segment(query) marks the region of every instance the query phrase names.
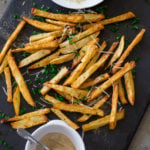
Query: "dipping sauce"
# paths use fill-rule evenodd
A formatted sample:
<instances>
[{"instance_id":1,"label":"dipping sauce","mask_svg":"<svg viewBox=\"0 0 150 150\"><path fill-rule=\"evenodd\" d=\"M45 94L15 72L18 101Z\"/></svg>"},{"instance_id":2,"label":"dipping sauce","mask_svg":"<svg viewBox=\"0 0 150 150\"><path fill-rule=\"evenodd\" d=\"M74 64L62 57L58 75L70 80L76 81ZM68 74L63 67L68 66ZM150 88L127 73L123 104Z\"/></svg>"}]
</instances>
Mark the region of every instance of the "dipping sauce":
<instances>
[{"instance_id":1,"label":"dipping sauce","mask_svg":"<svg viewBox=\"0 0 150 150\"><path fill-rule=\"evenodd\" d=\"M42 138L41 138L40 142L45 145L49 148L51 149L49 150L76 150L74 145L68 137L63 134L59 133L50 133L46 135ZM37 145L36 150L44 150L38 146Z\"/></svg>"}]
</instances>

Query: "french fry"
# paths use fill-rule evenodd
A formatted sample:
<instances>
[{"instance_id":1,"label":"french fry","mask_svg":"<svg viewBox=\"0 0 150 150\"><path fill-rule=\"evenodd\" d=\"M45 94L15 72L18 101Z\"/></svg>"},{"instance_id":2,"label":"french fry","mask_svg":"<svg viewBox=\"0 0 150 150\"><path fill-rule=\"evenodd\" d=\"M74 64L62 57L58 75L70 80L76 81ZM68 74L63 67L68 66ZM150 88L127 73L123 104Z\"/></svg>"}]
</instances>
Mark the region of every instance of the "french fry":
<instances>
[{"instance_id":1,"label":"french fry","mask_svg":"<svg viewBox=\"0 0 150 150\"><path fill-rule=\"evenodd\" d=\"M131 71L128 72L124 75L125 85L127 93L128 99L131 105L134 105L135 101L135 94L134 81L133 76Z\"/></svg>"},{"instance_id":2,"label":"french fry","mask_svg":"<svg viewBox=\"0 0 150 150\"><path fill-rule=\"evenodd\" d=\"M144 29L143 28L133 40L124 52L121 56L119 60L116 62L114 67L112 68L112 72L115 73L125 60L132 51L135 46L141 41L146 30Z\"/></svg>"},{"instance_id":3,"label":"french fry","mask_svg":"<svg viewBox=\"0 0 150 150\"><path fill-rule=\"evenodd\" d=\"M97 32L93 34L75 43L70 45L71 44L66 45L65 47L60 49L60 52L63 54L71 53L81 48L89 42L98 36L100 32Z\"/></svg>"},{"instance_id":4,"label":"french fry","mask_svg":"<svg viewBox=\"0 0 150 150\"><path fill-rule=\"evenodd\" d=\"M54 105L55 104L60 102L60 101L51 96L47 94L46 94L44 98L46 100L52 104Z\"/></svg>"},{"instance_id":5,"label":"french fry","mask_svg":"<svg viewBox=\"0 0 150 150\"><path fill-rule=\"evenodd\" d=\"M56 20L67 22L77 23L81 21L83 18L83 16L78 14L79 15L69 14L57 14L44 11L38 9L32 8L32 11L31 11L33 15L40 16L42 17L51 19Z\"/></svg>"},{"instance_id":6,"label":"french fry","mask_svg":"<svg viewBox=\"0 0 150 150\"><path fill-rule=\"evenodd\" d=\"M84 89L95 85L102 82L103 81L107 80L110 76L108 73L106 73L99 75L99 76L92 80L88 81L84 83L80 86L80 89Z\"/></svg>"},{"instance_id":7,"label":"french fry","mask_svg":"<svg viewBox=\"0 0 150 150\"><path fill-rule=\"evenodd\" d=\"M109 53L113 52L113 51L117 45L117 44L115 41L110 48L107 53L103 54L99 60L92 66L86 71L82 74L80 75L78 79L71 84L72 87L74 88L78 88L92 75L98 68L103 67L105 63L111 54Z\"/></svg>"},{"instance_id":8,"label":"french fry","mask_svg":"<svg viewBox=\"0 0 150 150\"><path fill-rule=\"evenodd\" d=\"M91 41L85 46L81 48L79 52L79 56L77 56L73 59L72 68L72 69L76 67L80 62L81 60L84 56L89 46L92 45L97 44L99 42L99 38L95 38L97 39L94 39Z\"/></svg>"},{"instance_id":9,"label":"french fry","mask_svg":"<svg viewBox=\"0 0 150 150\"><path fill-rule=\"evenodd\" d=\"M22 94L22 95L28 104L32 106L36 106L35 103L32 98L29 91L27 86L21 73L17 66L15 61L11 53L11 51L8 55L8 63L11 70L12 74L16 81L19 87L20 91Z\"/></svg>"},{"instance_id":10,"label":"french fry","mask_svg":"<svg viewBox=\"0 0 150 150\"><path fill-rule=\"evenodd\" d=\"M13 101L12 98L12 87L11 76L9 67L6 67L4 70L5 77L7 89L7 100L8 102L12 102Z\"/></svg>"},{"instance_id":11,"label":"french fry","mask_svg":"<svg viewBox=\"0 0 150 150\"><path fill-rule=\"evenodd\" d=\"M99 101L95 104L94 105L92 108L97 109L102 106L104 105L104 104L109 98L110 97L106 96L104 97ZM88 120L92 115L84 115L86 114L83 115L76 121L80 122L84 122Z\"/></svg>"},{"instance_id":12,"label":"french fry","mask_svg":"<svg viewBox=\"0 0 150 150\"><path fill-rule=\"evenodd\" d=\"M57 83L64 77L69 73L69 71L66 67L62 67L61 69L56 76L49 81L49 83L55 83L56 84ZM48 86L43 86L41 90L40 91L42 95L44 95L48 92L49 92L51 88L47 87Z\"/></svg>"},{"instance_id":13,"label":"french fry","mask_svg":"<svg viewBox=\"0 0 150 150\"><path fill-rule=\"evenodd\" d=\"M13 95L13 105L16 116L19 116L20 110L20 91L18 86L17 86Z\"/></svg>"},{"instance_id":14,"label":"french fry","mask_svg":"<svg viewBox=\"0 0 150 150\"><path fill-rule=\"evenodd\" d=\"M68 40L61 44L60 43L60 47L63 47L69 44L72 44L84 38L89 36L90 35L103 29L104 29L104 26L103 25L99 23L100 24L97 24L86 30L75 35L72 39Z\"/></svg>"},{"instance_id":15,"label":"french fry","mask_svg":"<svg viewBox=\"0 0 150 150\"><path fill-rule=\"evenodd\" d=\"M6 55L2 62L0 66L0 74L3 73L5 66L6 68L8 64L7 57L7 53Z\"/></svg>"},{"instance_id":16,"label":"french fry","mask_svg":"<svg viewBox=\"0 0 150 150\"><path fill-rule=\"evenodd\" d=\"M42 42L44 43L40 44L29 45L24 48L19 48L11 51L13 52L17 53L15 52L20 52L24 51L29 53L33 53L38 51L39 50L43 49L47 49L52 51L56 48L58 47L58 41L56 40L48 42Z\"/></svg>"},{"instance_id":17,"label":"french fry","mask_svg":"<svg viewBox=\"0 0 150 150\"><path fill-rule=\"evenodd\" d=\"M6 120L4 121L9 122L11 122L25 119L30 118L36 116L40 116L50 113L50 108L43 108L45 109L40 109L36 111L27 113L19 116L14 116L16 117L9 118Z\"/></svg>"},{"instance_id":18,"label":"french fry","mask_svg":"<svg viewBox=\"0 0 150 150\"><path fill-rule=\"evenodd\" d=\"M23 18L26 22L32 26L33 26L41 30L46 31L51 31L62 30L63 28L63 27L51 24L43 22L36 20L31 19L24 16L23 17Z\"/></svg>"},{"instance_id":19,"label":"french fry","mask_svg":"<svg viewBox=\"0 0 150 150\"><path fill-rule=\"evenodd\" d=\"M125 38L126 37L122 36L120 42L120 43L113 56L109 62L106 68L104 69L106 69L114 63L121 55L124 49L125 42Z\"/></svg>"},{"instance_id":20,"label":"french fry","mask_svg":"<svg viewBox=\"0 0 150 150\"><path fill-rule=\"evenodd\" d=\"M62 55L50 61L50 64L63 64L61 63L67 62L73 59L75 55L76 54L72 53L70 54Z\"/></svg>"},{"instance_id":21,"label":"french fry","mask_svg":"<svg viewBox=\"0 0 150 150\"><path fill-rule=\"evenodd\" d=\"M27 68L29 69L35 69L43 67L49 64L50 61L58 57L60 53L58 50L57 52L56 52L53 54L49 56L48 56L45 58L32 65Z\"/></svg>"},{"instance_id":22,"label":"french fry","mask_svg":"<svg viewBox=\"0 0 150 150\"><path fill-rule=\"evenodd\" d=\"M14 129L22 128L26 129L27 128L31 128L31 127L46 123L48 120L48 118L44 115L40 115L42 116L35 116L21 120L11 123L11 127Z\"/></svg>"},{"instance_id":23,"label":"french fry","mask_svg":"<svg viewBox=\"0 0 150 150\"><path fill-rule=\"evenodd\" d=\"M114 130L116 126L116 118L117 110L118 96L118 82L115 82L113 86L113 90L112 101L112 106L110 116L109 125L109 129Z\"/></svg>"},{"instance_id":24,"label":"french fry","mask_svg":"<svg viewBox=\"0 0 150 150\"><path fill-rule=\"evenodd\" d=\"M46 19L46 22L56 25L64 27L68 26L73 27L74 27L76 26L77 25L72 23L60 21L55 21L50 19Z\"/></svg>"},{"instance_id":25,"label":"french fry","mask_svg":"<svg viewBox=\"0 0 150 150\"><path fill-rule=\"evenodd\" d=\"M104 112L102 110L98 109L91 108L84 105L78 105L72 104L68 104L61 102L54 104L53 107L60 110L72 112L76 112L84 114L88 114L102 116L104 115Z\"/></svg>"},{"instance_id":26,"label":"french fry","mask_svg":"<svg viewBox=\"0 0 150 150\"><path fill-rule=\"evenodd\" d=\"M88 92L89 91L84 90L76 89L69 87L55 84L45 83L44 85L53 89L57 91L63 92L72 96L78 99L82 99L83 97L87 96Z\"/></svg>"},{"instance_id":27,"label":"french fry","mask_svg":"<svg viewBox=\"0 0 150 150\"><path fill-rule=\"evenodd\" d=\"M123 105L128 103L125 96L125 91L123 86L122 83L121 78L118 82L119 90L118 88L119 92L119 98L121 102Z\"/></svg>"},{"instance_id":28,"label":"french fry","mask_svg":"<svg viewBox=\"0 0 150 150\"><path fill-rule=\"evenodd\" d=\"M69 85L73 83L81 74L88 63L89 61L90 63L91 58L94 56L98 49L99 48L95 45L90 45L92 46L89 46L84 57L82 58L81 62L70 75L67 79L63 85Z\"/></svg>"},{"instance_id":29,"label":"french fry","mask_svg":"<svg viewBox=\"0 0 150 150\"><path fill-rule=\"evenodd\" d=\"M24 20L22 21L21 21L13 32L8 39L5 44L1 52L0 57L0 64L1 64L9 48L13 42L14 42L21 31L26 23Z\"/></svg>"},{"instance_id":30,"label":"french fry","mask_svg":"<svg viewBox=\"0 0 150 150\"><path fill-rule=\"evenodd\" d=\"M51 111L58 117L62 120L64 121L70 126L74 129L76 130L81 127L79 127L79 126L72 121L63 113L59 110L57 109L51 108Z\"/></svg>"},{"instance_id":31,"label":"french fry","mask_svg":"<svg viewBox=\"0 0 150 150\"><path fill-rule=\"evenodd\" d=\"M84 132L95 129L99 128L108 124L109 124L110 116L111 115L108 115L104 117L90 122L86 124L82 125L82 128ZM125 115L125 112L126 111L122 110L118 112L117 111L116 118L117 121L123 119Z\"/></svg>"},{"instance_id":32,"label":"french fry","mask_svg":"<svg viewBox=\"0 0 150 150\"><path fill-rule=\"evenodd\" d=\"M131 70L136 66L134 61L129 62L131 63L126 63L122 69L116 73L101 85L91 93L89 98L88 101L90 101L94 99L103 93L103 91L104 91L112 85L112 83L113 83L118 80L126 73Z\"/></svg>"},{"instance_id":33,"label":"french fry","mask_svg":"<svg viewBox=\"0 0 150 150\"><path fill-rule=\"evenodd\" d=\"M51 53L51 51L49 50L41 50L39 51L38 51L25 58L19 62L19 68L25 67L26 66L42 58Z\"/></svg>"}]
</instances>

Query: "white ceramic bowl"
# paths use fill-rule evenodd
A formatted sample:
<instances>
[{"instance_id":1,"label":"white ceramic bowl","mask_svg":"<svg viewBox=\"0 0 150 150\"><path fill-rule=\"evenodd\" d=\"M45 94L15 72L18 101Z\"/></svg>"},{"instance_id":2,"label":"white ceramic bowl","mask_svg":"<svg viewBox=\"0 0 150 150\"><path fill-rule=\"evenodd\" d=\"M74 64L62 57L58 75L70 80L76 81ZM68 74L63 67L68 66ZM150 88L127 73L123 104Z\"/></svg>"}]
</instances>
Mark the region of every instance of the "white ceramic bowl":
<instances>
[{"instance_id":1,"label":"white ceramic bowl","mask_svg":"<svg viewBox=\"0 0 150 150\"><path fill-rule=\"evenodd\" d=\"M81 0L81 2L76 2L79 0L52 0L52 1L61 6L64 7L72 9L82 9L91 7L96 6L96 5L101 3L102 2L104 1L102 0Z\"/></svg>"},{"instance_id":2,"label":"white ceramic bowl","mask_svg":"<svg viewBox=\"0 0 150 150\"><path fill-rule=\"evenodd\" d=\"M58 120L52 120L54 121L49 121L47 124L43 125L37 129L32 133L32 136L36 138L38 140L39 140L45 135L49 133L60 133L65 135L71 140L74 145L76 149L77 150L85 150L85 147L82 139L78 133L79 132L77 132L66 124L64 121ZM27 142L25 148L25 150L34 150L36 149L36 145L35 144L28 141Z\"/></svg>"}]
</instances>

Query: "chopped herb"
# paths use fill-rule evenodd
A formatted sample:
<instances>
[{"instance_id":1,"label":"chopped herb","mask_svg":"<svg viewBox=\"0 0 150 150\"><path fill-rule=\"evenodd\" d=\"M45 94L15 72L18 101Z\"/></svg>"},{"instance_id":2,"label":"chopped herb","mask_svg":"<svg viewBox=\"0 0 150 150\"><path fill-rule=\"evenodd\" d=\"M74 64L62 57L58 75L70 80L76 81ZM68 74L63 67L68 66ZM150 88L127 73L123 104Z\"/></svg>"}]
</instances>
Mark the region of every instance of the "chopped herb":
<instances>
[{"instance_id":1,"label":"chopped herb","mask_svg":"<svg viewBox=\"0 0 150 150\"><path fill-rule=\"evenodd\" d=\"M114 27L110 29L111 31L115 33L119 30L119 26L118 23L113 24L116 25Z\"/></svg>"},{"instance_id":2,"label":"chopped herb","mask_svg":"<svg viewBox=\"0 0 150 150\"><path fill-rule=\"evenodd\" d=\"M44 66L43 74L46 74L47 76L48 72L48 67L46 66Z\"/></svg>"},{"instance_id":3,"label":"chopped herb","mask_svg":"<svg viewBox=\"0 0 150 150\"><path fill-rule=\"evenodd\" d=\"M50 77L50 79L54 78L56 75L57 74L52 74Z\"/></svg>"},{"instance_id":4,"label":"chopped herb","mask_svg":"<svg viewBox=\"0 0 150 150\"><path fill-rule=\"evenodd\" d=\"M83 102L84 100L85 102L86 96L85 96L81 99L77 99L77 101Z\"/></svg>"},{"instance_id":5,"label":"chopped herb","mask_svg":"<svg viewBox=\"0 0 150 150\"><path fill-rule=\"evenodd\" d=\"M39 32L33 31L32 35L37 35L38 33Z\"/></svg>"},{"instance_id":6,"label":"chopped herb","mask_svg":"<svg viewBox=\"0 0 150 150\"><path fill-rule=\"evenodd\" d=\"M138 62L140 58L139 56L136 56L134 59L135 62Z\"/></svg>"},{"instance_id":7,"label":"chopped herb","mask_svg":"<svg viewBox=\"0 0 150 150\"><path fill-rule=\"evenodd\" d=\"M43 4L40 9L40 10L45 11L51 10L50 9L50 7L45 7Z\"/></svg>"},{"instance_id":8,"label":"chopped herb","mask_svg":"<svg viewBox=\"0 0 150 150\"><path fill-rule=\"evenodd\" d=\"M106 10L106 9L109 7L105 5L105 6L97 8L96 7L96 12L101 13L103 13L104 14Z\"/></svg>"},{"instance_id":9,"label":"chopped herb","mask_svg":"<svg viewBox=\"0 0 150 150\"><path fill-rule=\"evenodd\" d=\"M82 49L82 53L85 53L84 49L83 51Z\"/></svg>"},{"instance_id":10,"label":"chopped herb","mask_svg":"<svg viewBox=\"0 0 150 150\"><path fill-rule=\"evenodd\" d=\"M123 26L127 28L128 28L129 24L127 23Z\"/></svg>"},{"instance_id":11,"label":"chopped herb","mask_svg":"<svg viewBox=\"0 0 150 150\"><path fill-rule=\"evenodd\" d=\"M131 24L133 25L139 22L141 20L139 18L135 17L134 19L133 17Z\"/></svg>"},{"instance_id":12,"label":"chopped herb","mask_svg":"<svg viewBox=\"0 0 150 150\"><path fill-rule=\"evenodd\" d=\"M15 81L14 80L13 87L17 87L17 82Z\"/></svg>"},{"instance_id":13,"label":"chopped herb","mask_svg":"<svg viewBox=\"0 0 150 150\"><path fill-rule=\"evenodd\" d=\"M78 51L74 50L73 52L73 54L74 52L76 57L80 56L80 53Z\"/></svg>"},{"instance_id":14,"label":"chopped herb","mask_svg":"<svg viewBox=\"0 0 150 150\"><path fill-rule=\"evenodd\" d=\"M32 80L28 81L28 85L32 85L32 81L30 81Z\"/></svg>"},{"instance_id":15,"label":"chopped herb","mask_svg":"<svg viewBox=\"0 0 150 150\"><path fill-rule=\"evenodd\" d=\"M19 19L21 17L17 14L15 14L13 15L14 19Z\"/></svg>"},{"instance_id":16,"label":"chopped herb","mask_svg":"<svg viewBox=\"0 0 150 150\"><path fill-rule=\"evenodd\" d=\"M91 87L86 88L89 90L91 90Z\"/></svg>"},{"instance_id":17,"label":"chopped herb","mask_svg":"<svg viewBox=\"0 0 150 150\"><path fill-rule=\"evenodd\" d=\"M64 99L64 97L60 95L57 97L55 98L59 100L59 101L63 101Z\"/></svg>"},{"instance_id":18,"label":"chopped herb","mask_svg":"<svg viewBox=\"0 0 150 150\"><path fill-rule=\"evenodd\" d=\"M55 76L58 72L58 69L55 65L51 64L50 65L50 72L51 74L55 74Z\"/></svg>"},{"instance_id":19,"label":"chopped herb","mask_svg":"<svg viewBox=\"0 0 150 150\"><path fill-rule=\"evenodd\" d=\"M21 48L25 48L25 47L24 43L21 47Z\"/></svg>"},{"instance_id":20,"label":"chopped herb","mask_svg":"<svg viewBox=\"0 0 150 150\"><path fill-rule=\"evenodd\" d=\"M117 35L116 38L116 40L120 40L121 36L122 35Z\"/></svg>"},{"instance_id":21,"label":"chopped herb","mask_svg":"<svg viewBox=\"0 0 150 150\"><path fill-rule=\"evenodd\" d=\"M25 52L23 52L22 56L25 57L29 56L29 54Z\"/></svg>"},{"instance_id":22,"label":"chopped herb","mask_svg":"<svg viewBox=\"0 0 150 150\"><path fill-rule=\"evenodd\" d=\"M20 115L24 114L25 112L26 114L26 110L27 111L25 107L24 108L20 110Z\"/></svg>"},{"instance_id":23,"label":"chopped herb","mask_svg":"<svg viewBox=\"0 0 150 150\"><path fill-rule=\"evenodd\" d=\"M33 16L32 19L37 20L43 22L45 22L45 18L38 16Z\"/></svg>"},{"instance_id":24,"label":"chopped herb","mask_svg":"<svg viewBox=\"0 0 150 150\"><path fill-rule=\"evenodd\" d=\"M33 8L36 8L37 6L35 2L33 2L32 5Z\"/></svg>"},{"instance_id":25,"label":"chopped herb","mask_svg":"<svg viewBox=\"0 0 150 150\"><path fill-rule=\"evenodd\" d=\"M68 38L67 39L69 42L69 44L73 44L71 41L74 36L76 36L74 34L70 34Z\"/></svg>"},{"instance_id":26,"label":"chopped herb","mask_svg":"<svg viewBox=\"0 0 150 150\"><path fill-rule=\"evenodd\" d=\"M136 25L135 25L131 27L133 28L131 29L138 30L139 30L139 27Z\"/></svg>"}]
</instances>

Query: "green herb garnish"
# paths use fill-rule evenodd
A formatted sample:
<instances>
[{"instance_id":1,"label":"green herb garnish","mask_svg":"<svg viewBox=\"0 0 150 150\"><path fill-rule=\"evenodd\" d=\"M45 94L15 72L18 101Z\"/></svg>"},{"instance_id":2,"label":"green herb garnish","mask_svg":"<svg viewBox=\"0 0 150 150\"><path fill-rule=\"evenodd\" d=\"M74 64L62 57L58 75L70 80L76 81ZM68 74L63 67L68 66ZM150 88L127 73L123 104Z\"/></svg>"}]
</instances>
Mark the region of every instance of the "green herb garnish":
<instances>
[{"instance_id":1,"label":"green herb garnish","mask_svg":"<svg viewBox=\"0 0 150 150\"><path fill-rule=\"evenodd\" d=\"M104 14L106 10L106 9L109 7L105 5L105 6L94 9L97 11L95 12L102 13Z\"/></svg>"},{"instance_id":2,"label":"green herb garnish","mask_svg":"<svg viewBox=\"0 0 150 150\"><path fill-rule=\"evenodd\" d=\"M55 98L59 100L59 101L63 101L64 99L64 97L60 95L57 97Z\"/></svg>"},{"instance_id":3,"label":"green herb garnish","mask_svg":"<svg viewBox=\"0 0 150 150\"><path fill-rule=\"evenodd\" d=\"M138 62L140 58L139 56L136 56L134 59L135 62Z\"/></svg>"},{"instance_id":4,"label":"green herb garnish","mask_svg":"<svg viewBox=\"0 0 150 150\"><path fill-rule=\"evenodd\" d=\"M131 27L133 28L131 29L138 30L139 30L139 27L136 25L135 25Z\"/></svg>"},{"instance_id":5,"label":"green herb garnish","mask_svg":"<svg viewBox=\"0 0 150 150\"><path fill-rule=\"evenodd\" d=\"M14 19L19 19L21 17L17 14L15 14L13 15Z\"/></svg>"},{"instance_id":6,"label":"green herb garnish","mask_svg":"<svg viewBox=\"0 0 150 150\"><path fill-rule=\"evenodd\" d=\"M116 25L114 27L110 29L111 31L115 33L119 30L119 26L118 23L113 24Z\"/></svg>"},{"instance_id":7,"label":"green herb garnish","mask_svg":"<svg viewBox=\"0 0 150 150\"><path fill-rule=\"evenodd\" d=\"M120 40L121 36L122 35L117 35L116 38L116 40Z\"/></svg>"},{"instance_id":8,"label":"green herb garnish","mask_svg":"<svg viewBox=\"0 0 150 150\"><path fill-rule=\"evenodd\" d=\"M37 31L33 31L32 35L37 35L39 33Z\"/></svg>"},{"instance_id":9,"label":"green herb garnish","mask_svg":"<svg viewBox=\"0 0 150 150\"><path fill-rule=\"evenodd\" d=\"M133 17L131 24L133 25L139 22L141 20L139 18L135 17L134 19Z\"/></svg>"}]
</instances>

